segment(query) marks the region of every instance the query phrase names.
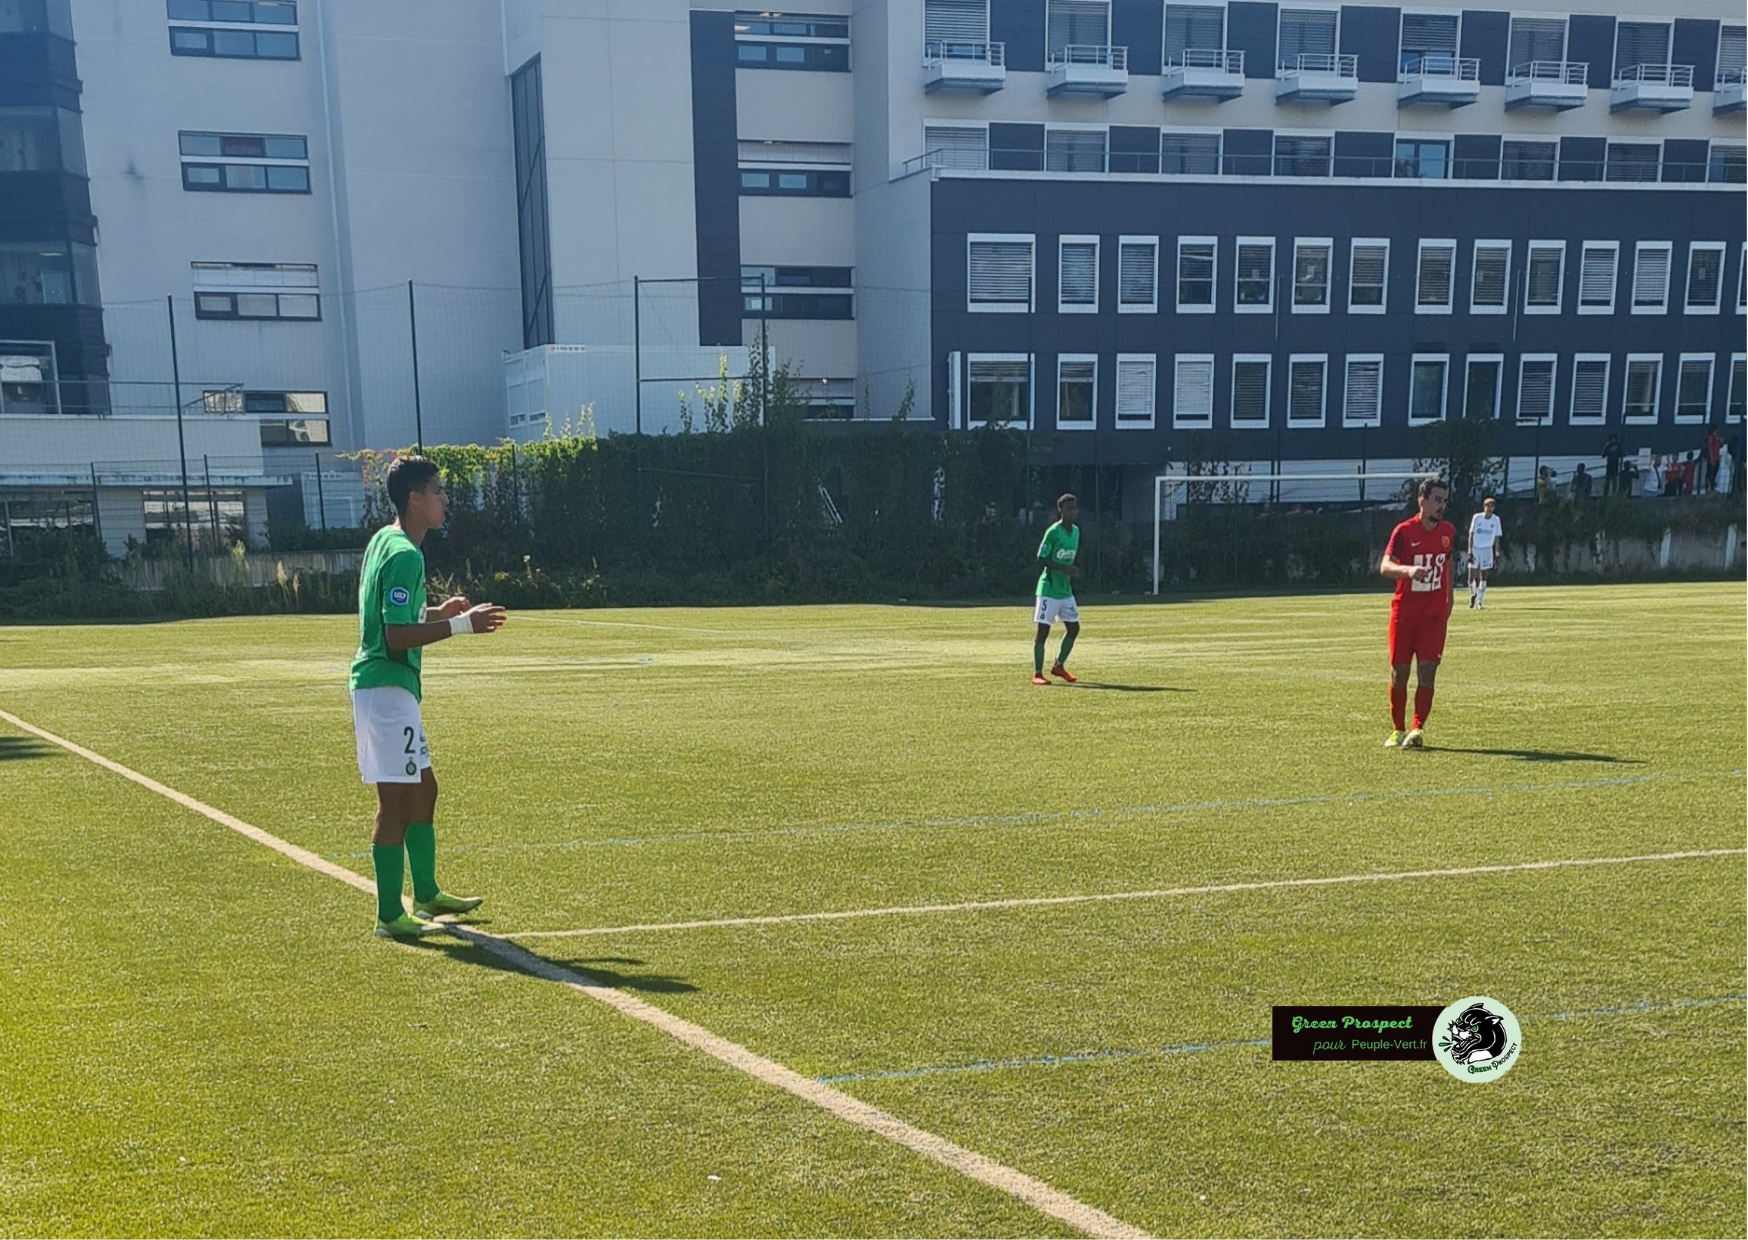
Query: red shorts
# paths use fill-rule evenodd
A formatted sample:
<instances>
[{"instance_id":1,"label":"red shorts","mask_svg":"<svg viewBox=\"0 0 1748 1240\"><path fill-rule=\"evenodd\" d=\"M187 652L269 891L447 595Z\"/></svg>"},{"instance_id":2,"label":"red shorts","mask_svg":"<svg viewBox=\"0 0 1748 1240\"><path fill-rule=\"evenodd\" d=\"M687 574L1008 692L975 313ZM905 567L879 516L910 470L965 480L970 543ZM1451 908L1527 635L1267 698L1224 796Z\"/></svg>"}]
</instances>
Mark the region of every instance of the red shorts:
<instances>
[{"instance_id":1,"label":"red shorts","mask_svg":"<svg viewBox=\"0 0 1748 1240\"><path fill-rule=\"evenodd\" d=\"M1416 610L1401 611L1392 605L1388 633L1389 661L1392 666L1404 666L1415 660L1435 664L1441 659L1446 639L1448 613L1442 608L1430 613Z\"/></svg>"}]
</instances>

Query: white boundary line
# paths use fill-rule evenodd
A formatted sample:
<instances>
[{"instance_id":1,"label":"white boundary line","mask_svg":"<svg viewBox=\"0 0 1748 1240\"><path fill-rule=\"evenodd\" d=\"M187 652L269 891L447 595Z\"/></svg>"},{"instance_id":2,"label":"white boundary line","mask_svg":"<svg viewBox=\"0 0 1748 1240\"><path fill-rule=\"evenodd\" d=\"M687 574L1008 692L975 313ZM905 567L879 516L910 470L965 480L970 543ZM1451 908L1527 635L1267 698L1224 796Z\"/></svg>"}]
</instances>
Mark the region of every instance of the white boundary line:
<instances>
[{"instance_id":1,"label":"white boundary line","mask_svg":"<svg viewBox=\"0 0 1748 1240\"><path fill-rule=\"evenodd\" d=\"M505 936L511 939L558 938L740 927L858 919L876 917L949 913L1168 898L1198 895L1431 878L1455 877L1553 869L1745 855L1748 849L1736 848L1677 852L1619 857L1569 859L1446 869L1375 873L1093 894L963 902L662 923L651 923L563 930L513 932Z\"/></svg>"},{"instance_id":2,"label":"white boundary line","mask_svg":"<svg viewBox=\"0 0 1748 1240\"><path fill-rule=\"evenodd\" d=\"M1146 1233L1035 1178L905 1122L827 1084L812 1079L651 1004L618 991L598 979L539 958L521 946L478 929L445 923L447 931L489 952L520 972L568 987L680 1041L761 1082L783 1090L847 1122L907 1148L955 1172L993 1188L1088 1235L1118 1240L1145 1239ZM374 882L66 739L0 710L0 720L102 767L324 875L374 895Z\"/></svg>"}]
</instances>

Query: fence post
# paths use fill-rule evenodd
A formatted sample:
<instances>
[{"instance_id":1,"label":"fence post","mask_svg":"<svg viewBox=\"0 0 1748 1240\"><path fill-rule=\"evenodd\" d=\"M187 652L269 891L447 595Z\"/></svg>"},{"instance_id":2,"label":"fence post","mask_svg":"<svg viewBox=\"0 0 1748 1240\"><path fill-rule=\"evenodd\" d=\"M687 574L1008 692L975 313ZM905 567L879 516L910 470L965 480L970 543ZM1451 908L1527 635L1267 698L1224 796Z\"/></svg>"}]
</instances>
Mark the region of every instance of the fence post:
<instances>
[{"instance_id":1,"label":"fence post","mask_svg":"<svg viewBox=\"0 0 1748 1240\"><path fill-rule=\"evenodd\" d=\"M411 340L411 351L413 392L415 407L415 428L416 450L422 454L422 415L416 321L416 310L413 281L409 278L408 285L409 323Z\"/></svg>"},{"instance_id":2,"label":"fence post","mask_svg":"<svg viewBox=\"0 0 1748 1240\"><path fill-rule=\"evenodd\" d=\"M191 507L184 428L184 413L180 383L179 362L174 311L173 294L167 294L166 299L168 313L173 373L173 383L180 456L185 536L185 565L191 572L193 567L193 548Z\"/></svg>"},{"instance_id":3,"label":"fence post","mask_svg":"<svg viewBox=\"0 0 1748 1240\"><path fill-rule=\"evenodd\" d=\"M318 516L320 529L325 532L327 528L325 513L325 497L322 478L322 470L319 451L314 453L316 486L318 494Z\"/></svg>"},{"instance_id":4,"label":"fence post","mask_svg":"<svg viewBox=\"0 0 1748 1240\"><path fill-rule=\"evenodd\" d=\"M213 490L210 469L210 459L207 454L203 454L203 468L209 506L209 515L212 528L215 548L218 544L220 537L219 521L216 504L216 497Z\"/></svg>"},{"instance_id":5,"label":"fence post","mask_svg":"<svg viewBox=\"0 0 1748 1240\"><path fill-rule=\"evenodd\" d=\"M95 462L90 462L90 469L92 488L93 520L96 535L100 544L104 543L101 522L100 505Z\"/></svg>"}]
</instances>

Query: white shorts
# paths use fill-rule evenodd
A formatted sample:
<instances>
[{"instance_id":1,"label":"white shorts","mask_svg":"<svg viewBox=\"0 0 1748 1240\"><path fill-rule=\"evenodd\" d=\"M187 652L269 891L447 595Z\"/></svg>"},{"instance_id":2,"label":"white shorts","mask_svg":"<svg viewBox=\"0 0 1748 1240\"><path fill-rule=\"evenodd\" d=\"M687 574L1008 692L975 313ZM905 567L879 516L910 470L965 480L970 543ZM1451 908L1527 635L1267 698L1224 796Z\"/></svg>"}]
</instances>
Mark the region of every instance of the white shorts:
<instances>
[{"instance_id":1,"label":"white shorts","mask_svg":"<svg viewBox=\"0 0 1748 1240\"><path fill-rule=\"evenodd\" d=\"M1490 571L1494 566L1494 550L1491 544L1484 546L1478 546L1471 549L1474 568L1481 571Z\"/></svg>"},{"instance_id":2,"label":"white shorts","mask_svg":"<svg viewBox=\"0 0 1748 1240\"><path fill-rule=\"evenodd\" d=\"M351 692L355 727L357 763L364 784L416 784L422 781L421 772L432 766L419 710L419 703L412 693L400 687L385 686L355 690Z\"/></svg>"},{"instance_id":3,"label":"white shorts","mask_svg":"<svg viewBox=\"0 0 1748 1240\"><path fill-rule=\"evenodd\" d=\"M1059 620L1065 623L1079 622L1078 611L1075 599L1071 596L1067 598L1059 599L1037 596L1034 616L1035 622L1042 625L1050 625Z\"/></svg>"}]
</instances>

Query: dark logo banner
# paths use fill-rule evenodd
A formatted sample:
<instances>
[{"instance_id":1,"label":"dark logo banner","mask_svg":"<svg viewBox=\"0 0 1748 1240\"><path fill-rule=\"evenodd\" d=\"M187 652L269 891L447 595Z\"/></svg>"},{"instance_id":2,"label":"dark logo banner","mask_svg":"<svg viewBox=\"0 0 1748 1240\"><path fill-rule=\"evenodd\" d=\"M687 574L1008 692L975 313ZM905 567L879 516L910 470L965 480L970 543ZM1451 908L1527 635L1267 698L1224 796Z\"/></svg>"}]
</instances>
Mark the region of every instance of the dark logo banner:
<instances>
[{"instance_id":1,"label":"dark logo banner","mask_svg":"<svg viewBox=\"0 0 1748 1240\"><path fill-rule=\"evenodd\" d=\"M1432 1060L1436 1020L1443 1009L1440 1005L1356 1006L1289 1006L1274 1006L1272 1046L1274 1060Z\"/></svg>"}]
</instances>

